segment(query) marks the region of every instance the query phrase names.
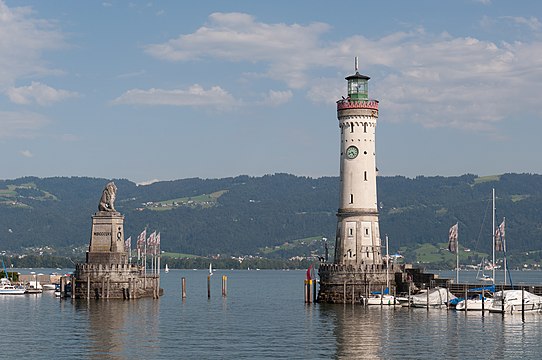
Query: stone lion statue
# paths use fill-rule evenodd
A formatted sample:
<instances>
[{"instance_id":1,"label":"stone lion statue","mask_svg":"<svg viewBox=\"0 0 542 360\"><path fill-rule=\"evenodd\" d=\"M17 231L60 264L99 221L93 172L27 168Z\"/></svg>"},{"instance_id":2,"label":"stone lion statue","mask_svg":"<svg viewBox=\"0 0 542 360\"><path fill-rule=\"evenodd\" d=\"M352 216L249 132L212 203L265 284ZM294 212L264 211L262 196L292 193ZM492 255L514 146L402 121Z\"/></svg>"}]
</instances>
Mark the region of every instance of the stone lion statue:
<instances>
[{"instance_id":1,"label":"stone lion statue","mask_svg":"<svg viewBox=\"0 0 542 360\"><path fill-rule=\"evenodd\" d=\"M115 208L114 207L114 203L116 196L117 188L114 182L109 182L105 187L102 194L99 205L98 209L99 211L116 212Z\"/></svg>"}]
</instances>

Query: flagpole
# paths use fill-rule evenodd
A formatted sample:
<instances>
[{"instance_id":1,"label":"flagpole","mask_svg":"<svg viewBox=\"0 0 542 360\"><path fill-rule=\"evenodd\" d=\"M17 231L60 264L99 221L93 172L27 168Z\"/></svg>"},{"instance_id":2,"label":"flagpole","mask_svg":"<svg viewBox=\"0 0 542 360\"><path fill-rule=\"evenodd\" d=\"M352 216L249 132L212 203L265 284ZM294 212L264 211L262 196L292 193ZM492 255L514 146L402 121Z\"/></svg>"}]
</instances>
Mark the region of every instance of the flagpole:
<instances>
[{"instance_id":1,"label":"flagpole","mask_svg":"<svg viewBox=\"0 0 542 360\"><path fill-rule=\"evenodd\" d=\"M456 223L457 228L456 239L457 237L456 254L456 283L459 284L459 250L458 231L458 223Z\"/></svg>"},{"instance_id":2,"label":"flagpole","mask_svg":"<svg viewBox=\"0 0 542 360\"><path fill-rule=\"evenodd\" d=\"M501 234L500 233L502 240L503 245L503 249L504 257L503 255L504 277L504 284L506 287L507 283L507 278L506 280L507 274L507 267L506 248L506 243L505 230L504 232L505 226L505 217L503 217L503 230Z\"/></svg>"},{"instance_id":3,"label":"flagpole","mask_svg":"<svg viewBox=\"0 0 542 360\"><path fill-rule=\"evenodd\" d=\"M495 243L496 239L495 234L495 190L493 187L492 192L492 201L493 205L492 218L492 235L493 239L492 244L492 249L493 253L492 256L493 256L492 261L492 274L493 284L495 284Z\"/></svg>"}]
</instances>

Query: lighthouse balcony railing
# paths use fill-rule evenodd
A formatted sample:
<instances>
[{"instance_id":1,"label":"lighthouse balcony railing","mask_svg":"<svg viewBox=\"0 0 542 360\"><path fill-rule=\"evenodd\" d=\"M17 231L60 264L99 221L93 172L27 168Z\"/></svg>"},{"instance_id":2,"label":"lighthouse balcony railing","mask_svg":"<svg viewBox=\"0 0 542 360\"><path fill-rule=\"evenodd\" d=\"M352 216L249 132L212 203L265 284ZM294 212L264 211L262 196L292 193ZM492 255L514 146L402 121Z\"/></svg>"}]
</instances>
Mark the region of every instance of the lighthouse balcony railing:
<instances>
[{"instance_id":1,"label":"lighthouse balcony railing","mask_svg":"<svg viewBox=\"0 0 542 360\"><path fill-rule=\"evenodd\" d=\"M355 100L347 98L347 99L338 100L337 103L337 110L350 109L369 109L378 110L378 106L379 104L378 100Z\"/></svg>"}]
</instances>

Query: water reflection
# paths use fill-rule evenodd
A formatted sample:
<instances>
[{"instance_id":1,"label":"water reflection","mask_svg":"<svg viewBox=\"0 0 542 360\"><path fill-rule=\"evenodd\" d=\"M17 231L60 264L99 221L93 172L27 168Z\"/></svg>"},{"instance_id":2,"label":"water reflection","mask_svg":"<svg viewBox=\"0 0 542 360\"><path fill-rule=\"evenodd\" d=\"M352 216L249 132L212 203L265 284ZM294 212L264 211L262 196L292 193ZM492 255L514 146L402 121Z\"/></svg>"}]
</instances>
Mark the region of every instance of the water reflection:
<instances>
[{"instance_id":1,"label":"water reflection","mask_svg":"<svg viewBox=\"0 0 542 360\"><path fill-rule=\"evenodd\" d=\"M86 338L86 349L82 352L94 359L125 359L129 357L139 358L148 357L158 354L159 348L159 302L151 299L146 299L135 301L111 300L107 301L83 300L74 301L74 307L80 324L86 324L87 328L85 332Z\"/></svg>"},{"instance_id":2,"label":"water reflection","mask_svg":"<svg viewBox=\"0 0 542 360\"><path fill-rule=\"evenodd\" d=\"M538 359L537 345L542 339L542 314L527 314L523 323L521 316L512 315L486 314L482 317L480 312L459 312L443 310L434 310L385 307L365 307L358 305L326 305L319 307L320 319L325 323L333 327L333 336L335 341L334 358L339 359L411 359L440 357L449 358L516 358L520 352L525 359Z\"/></svg>"}]
</instances>

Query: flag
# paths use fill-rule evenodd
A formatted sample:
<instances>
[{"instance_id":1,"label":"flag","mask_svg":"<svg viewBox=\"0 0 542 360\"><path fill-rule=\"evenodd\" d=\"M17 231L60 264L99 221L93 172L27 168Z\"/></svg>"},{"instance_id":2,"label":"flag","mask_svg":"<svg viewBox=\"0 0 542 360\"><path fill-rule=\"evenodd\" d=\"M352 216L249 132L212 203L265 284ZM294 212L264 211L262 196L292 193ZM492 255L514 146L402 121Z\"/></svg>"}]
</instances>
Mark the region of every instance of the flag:
<instances>
[{"instance_id":1,"label":"flag","mask_svg":"<svg viewBox=\"0 0 542 360\"><path fill-rule=\"evenodd\" d=\"M143 248L144 242L145 244L146 236L146 230L145 228L139 236L138 235L137 244L137 249L139 249Z\"/></svg>"},{"instance_id":2,"label":"flag","mask_svg":"<svg viewBox=\"0 0 542 360\"><path fill-rule=\"evenodd\" d=\"M503 246L505 239L505 220L503 219L502 223L498 226L495 232L495 250L498 251L504 251L504 246Z\"/></svg>"},{"instance_id":3,"label":"flag","mask_svg":"<svg viewBox=\"0 0 542 360\"><path fill-rule=\"evenodd\" d=\"M148 254L152 254L153 253L153 249L155 245L156 239L156 231L152 232L154 233L151 233L147 241L147 252Z\"/></svg>"},{"instance_id":4,"label":"flag","mask_svg":"<svg viewBox=\"0 0 542 360\"><path fill-rule=\"evenodd\" d=\"M130 253L131 251L131 235L129 238L125 240L125 246L124 244L125 250L126 252Z\"/></svg>"},{"instance_id":5,"label":"flag","mask_svg":"<svg viewBox=\"0 0 542 360\"><path fill-rule=\"evenodd\" d=\"M458 251L458 241L457 243L458 237L458 225L457 223L451 227L449 231L449 242L448 247L449 251L453 253L457 253Z\"/></svg>"},{"instance_id":6,"label":"flag","mask_svg":"<svg viewBox=\"0 0 542 360\"><path fill-rule=\"evenodd\" d=\"M159 232L156 236L155 242L158 248L160 245L160 234Z\"/></svg>"}]
</instances>

